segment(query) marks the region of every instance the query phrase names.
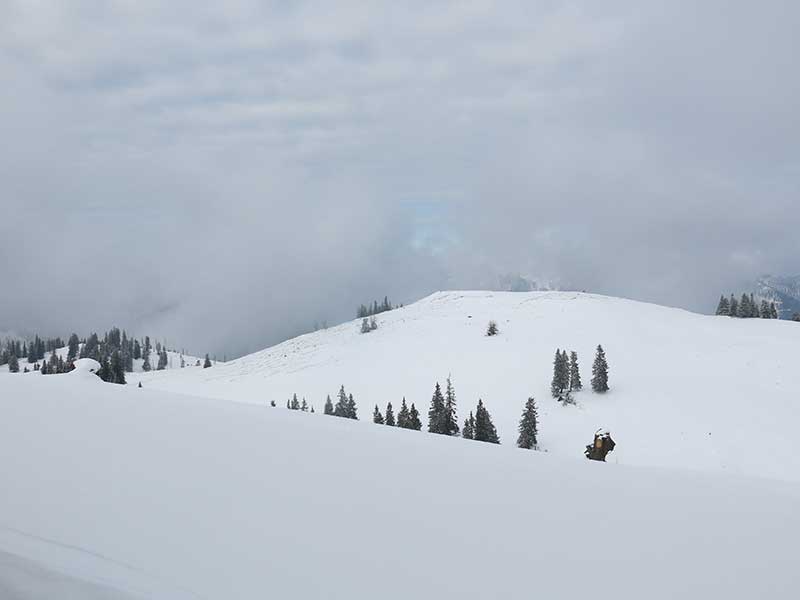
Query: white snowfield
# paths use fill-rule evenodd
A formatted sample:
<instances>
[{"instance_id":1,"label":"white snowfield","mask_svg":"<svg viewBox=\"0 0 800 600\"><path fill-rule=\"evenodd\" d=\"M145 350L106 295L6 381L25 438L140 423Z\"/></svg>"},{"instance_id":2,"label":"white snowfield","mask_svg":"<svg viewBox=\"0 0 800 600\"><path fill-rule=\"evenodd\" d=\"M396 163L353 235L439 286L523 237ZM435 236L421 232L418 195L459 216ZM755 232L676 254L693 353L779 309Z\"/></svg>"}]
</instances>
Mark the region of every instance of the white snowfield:
<instances>
[{"instance_id":1,"label":"white snowfield","mask_svg":"<svg viewBox=\"0 0 800 600\"><path fill-rule=\"evenodd\" d=\"M403 396L426 417L434 385L451 375L457 394L460 425L481 397L494 419L503 445L515 444L519 417L528 396L536 397L540 414L542 448L554 455L583 460L582 452L599 426L610 430L618 446L608 461L634 465L676 467L800 481L800 456L795 439L800 418L800 323L706 316L650 304L589 294L558 292L507 293L497 292L443 292L377 317L380 329L361 335L359 320L293 339L269 349L207 369L177 370L128 377L133 384L141 379L145 387L259 404L274 400L281 408L294 392L321 411L327 394L334 398L340 384L355 395L361 419L370 420L373 407L392 401L396 413ZM550 397L552 365L556 348L578 351L584 390L574 396L578 405L563 407ZM601 396L590 391L591 368L597 344L603 344L610 366L610 392ZM488 320L496 320L501 331L497 337L485 337Z\"/></svg>"},{"instance_id":2,"label":"white snowfield","mask_svg":"<svg viewBox=\"0 0 800 600\"><path fill-rule=\"evenodd\" d=\"M107 600L261 599L268 598L328 599L555 598L672 599L676 598L795 599L800 581L795 558L800 529L800 483L737 476L598 463L398 429L296 411L185 396L132 385L95 384L78 376L0 376L0 597L5 600L76 599ZM623 372L635 350L619 350L615 365ZM496 349L511 341L490 340ZM619 445L634 443L623 434ZM502 330L513 336L510 322Z\"/></svg>"}]
</instances>

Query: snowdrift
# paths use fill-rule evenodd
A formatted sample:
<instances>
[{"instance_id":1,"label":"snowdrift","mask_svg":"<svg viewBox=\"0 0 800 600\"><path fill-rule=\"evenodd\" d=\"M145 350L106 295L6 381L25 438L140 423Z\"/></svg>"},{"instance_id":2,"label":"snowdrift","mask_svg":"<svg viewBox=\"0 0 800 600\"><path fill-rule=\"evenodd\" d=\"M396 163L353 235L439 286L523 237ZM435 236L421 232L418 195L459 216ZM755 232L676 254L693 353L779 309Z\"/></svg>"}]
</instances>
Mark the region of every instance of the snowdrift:
<instances>
[{"instance_id":1,"label":"snowdrift","mask_svg":"<svg viewBox=\"0 0 800 600\"><path fill-rule=\"evenodd\" d=\"M582 460L582 451L598 427L609 428L619 445L609 460L627 464L712 470L800 481L800 455L795 448L796 427L800 419L800 370L795 367L800 351L800 325L791 322L706 316L645 303L588 294L557 292L510 293L494 292L443 292L377 317L380 329L361 335L359 321L305 335L260 352L204 370L178 370L141 376L146 387L265 405L273 399L281 407L294 392L321 410L327 393L333 396L342 384L356 397L362 419L369 419L373 406L392 402L396 410L404 396L426 415L435 382L453 376L461 423L481 397L494 418L503 445L515 443L519 417L528 396L535 396L540 409L542 447L552 454ZM578 351L584 386L588 388L596 345L603 344L610 364L610 393L600 396L587 390L575 395L577 406L562 407L549 396L555 348ZM484 335L489 320L497 321L501 333L494 338Z\"/></svg>"},{"instance_id":2,"label":"snowdrift","mask_svg":"<svg viewBox=\"0 0 800 600\"><path fill-rule=\"evenodd\" d=\"M193 398L134 386L94 385L76 377L3 377L0 381L0 594L17 600L46 597L153 599L372 598L617 598L795 598L798 581L794 549L800 533L800 484L581 461L533 452L275 408ZM387 321L383 331L358 343L373 344L393 331ZM627 353L618 348L616 369L625 371ZM497 339L492 353L508 341Z\"/></svg>"}]
</instances>

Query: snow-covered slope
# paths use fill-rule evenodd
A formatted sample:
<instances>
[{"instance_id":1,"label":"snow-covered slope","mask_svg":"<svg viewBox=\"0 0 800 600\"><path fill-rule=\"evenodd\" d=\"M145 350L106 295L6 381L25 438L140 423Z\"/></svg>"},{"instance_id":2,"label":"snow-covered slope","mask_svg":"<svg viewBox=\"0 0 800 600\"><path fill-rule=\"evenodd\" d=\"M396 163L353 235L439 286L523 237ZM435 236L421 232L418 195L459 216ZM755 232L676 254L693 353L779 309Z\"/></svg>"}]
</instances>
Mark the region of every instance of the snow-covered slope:
<instances>
[{"instance_id":1,"label":"snow-covered slope","mask_svg":"<svg viewBox=\"0 0 800 600\"><path fill-rule=\"evenodd\" d=\"M791 322L713 317L650 304L588 294L557 292L522 293L450 292L433 295L417 303L378 316L379 330L361 335L358 321L302 336L269 349L208 369L177 370L141 376L145 387L260 404L275 400L280 407L295 392L320 410L328 393L333 397L341 384L357 398L361 419L370 419L373 406L391 401L396 409L404 396L426 415L433 387L451 375L458 397L461 421L482 397L495 421L503 444L515 443L517 422L527 396L535 395L540 408L542 448L553 454L583 460L582 451L598 427L609 428L619 445L609 459L619 463L722 471L800 481L800 454L796 450L796 432L800 417L800 325ZM588 389L596 344L604 345L610 365L610 393L601 396L586 390L576 395L577 405L565 407L553 401L549 392L555 348L578 351L584 385ZM497 320L501 334L491 338L484 335L489 319Z\"/></svg>"},{"instance_id":2,"label":"snow-covered slope","mask_svg":"<svg viewBox=\"0 0 800 600\"><path fill-rule=\"evenodd\" d=\"M544 454L274 408L195 398L131 386L117 386L70 376L0 378L0 597L16 600L47 598L183 599L344 598L351 600L427 598L724 598L795 598L797 592L796 541L800 535L800 484L579 461ZM453 302L464 308L475 303L440 295L430 300L431 309ZM377 345L380 331L372 338L358 341ZM512 342L498 337L494 350ZM498 319L514 315L496 308ZM514 318L503 329L512 336ZM620 348L616 364L626 364Z\"/></svg>"}]
</instances>

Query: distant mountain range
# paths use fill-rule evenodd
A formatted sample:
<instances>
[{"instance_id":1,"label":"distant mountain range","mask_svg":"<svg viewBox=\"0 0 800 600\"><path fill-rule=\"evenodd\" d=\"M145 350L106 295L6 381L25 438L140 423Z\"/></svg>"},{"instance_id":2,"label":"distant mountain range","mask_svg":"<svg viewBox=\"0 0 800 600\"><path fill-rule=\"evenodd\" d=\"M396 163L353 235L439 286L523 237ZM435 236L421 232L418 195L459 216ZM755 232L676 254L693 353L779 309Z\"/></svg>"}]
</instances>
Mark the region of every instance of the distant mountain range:
<instances>
[{"instance_id":1,"label":"distant mountain range","mask_svg":"<svg viewBox=\"0 0 800 600\"><path fill-rule=\"evenodd\" d=\"M755 284L754 289L755 295L775 302L778 308L780 318L785 319L790 319L794 313L800 313L800 275L792 276L775 276L767 275L760 278Z\"/></svg>"}]
</instances>

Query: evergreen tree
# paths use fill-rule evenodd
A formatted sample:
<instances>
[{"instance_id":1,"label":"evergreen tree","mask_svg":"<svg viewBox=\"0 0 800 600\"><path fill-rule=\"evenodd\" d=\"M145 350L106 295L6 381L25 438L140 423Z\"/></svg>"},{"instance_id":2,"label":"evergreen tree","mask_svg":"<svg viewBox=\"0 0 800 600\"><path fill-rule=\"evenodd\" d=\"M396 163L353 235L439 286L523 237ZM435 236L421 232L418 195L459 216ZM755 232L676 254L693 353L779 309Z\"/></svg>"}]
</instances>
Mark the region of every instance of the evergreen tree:
<instances>
[{"instance_id":1,"label":"evergreen tree","mask_svg":"<svg viewBox=\"0 0 800 600\"><path fill-rule=\"evenodd\" d=\"M537 439L538 433L538 414L534 398L530 397L527 401L519 424L519 436L517 442L518 448L531 449L536 449L538 443Z\"/></svg>"},{"instance_id":2,"label":"evergreen tree","mask_svg":"<svg viewBox=\"0 0 800 600\"><path fill-rule=\"evenodd\" d=\"M739 316L743 318L750 318L752 315L752 309L750 304L750 300L747 294L743 293L740 300L739 305Z\"/></svg>"},{"instance_id":3,"label":"evergreen tree","mask_svg":"<svg viewBox=\"0 0 800 600\"><path fill-rule=\"evenodd\" d=\"M357 413L357 407L353 397L352 393L348 395L347 412L347 418L351 419L358 420Z\"/></svg>"},{"instance_id":4,"label":"evergreen tree","mask_svg":"<svg viewBox=\"0 0 800 600\"><path fill-rule=\"evenodd\" d=\"M286 405L287 409L291 410L292 409L291 404L291 400L289 399L287 399L287 403Z\"/></svg>"},{"instance_id":5,"label":"evergreen tree","mask_svg":"<svg viewBox=\"0 0 800 600\"><path fill-rule=\"evenodd\" d=\"M400 410L397 416L397 426L400 428L409 428L409 410L406 401L405 397L403 397Z\"/></svg>"},{"instance_id":6,"label":"evergreen tree","mask_svg":"<svg viewBox=\"0 0 800 600\"><path fill-rule=\"evenodd\" d=\"M760 317L764 319L768 319L772 318L771 316L771 312L769 304L766 299L762 299L760 310Z\"/></svg>"},{"instance_id":7,"label":"evergreen tree","mask_svg":"<svg viewBox=\"0 0 800 600\"><path fill-rule=\"evenodd\" d=\"M408 429L417 430L417 431L421 430L422 425L418 411L413 402L409 412Z\"/></svg>"},{"instance_id":8,"label":"evergreen tree","mask_svg":"<svg viewBox=\"0 0 800 600\"><path fill-rule=\"evenodd\" d=\"M487 331L486 335L491 337L496 335L500 332L499 331L496 321L490 320L487 327Z\"/></svg>"},{"instance_id":9,"label":"evergreen tree","mask_svg":"<svg viewBox=\"0 0 800 600\"><path fill-rule=\"evenodd\" d=\"M475 438L475 419L471 410L469 416L465 420L464 425L462 430L462 434L463 438L471 440Z\"/></svg>"},{"instance_id":10,"label":"evergreen tree","mask_svg":"<svg viewBox=\"0 0 800 600\"><path fill-rule=\"evenodd\" d=\"M334 408L331 400L330 395L328 395L324 406L324 414L327 415L333 415L334 413Z\"/></svg>"},{"instance_id":11,"label":"evergreen tree","mask_svg":"<svg viewBox=\"0 0 800 600\"><path fill-rule=\"evenodd\" d=\"M146 372L149 372L152 368L150 362L150 357L149 352L147 353L143 353L143 359L142 370Z\"/></svg>"},{"instance_id":12,"label":"evergreen tree","mask_svg":"<svg viewBox=\"0 0 800 600\"><path fill-rule=\"evenodd\" d=\"M780 318L779 317L775 302L771 302L770 305L770 310L771 318L776 319Z\"/></svg>"},{"instance_id":13,"label":"evergreen tree","mask_svg":"<svg viewBox=\"0 0 800 600\"><path fill-rule=\"evenodd\" d=\"M383 415L380 413L377 403L374 408L373 417L373 423L378 424L383 424L385 423Z\"/></svg>"},{"instance_id":14,"label":"evergreen tree","mask_svg":"<svg viewBox=\"0 0 800 600\"><path fill-rule=\"evenodd\" d=\"M754 294L751 293L749 298L750 310L750 314L751 318L760 318L759 308L754 298Z\"/></svg>"},{"instance_id":15,"label":"evergreen tree","mask_svg":"<svg viewBox=\"0 0 800 600\"><path fill-rule=\"evenodd\" d=\"M569 391L580 391L582 388L582 384L579 367L577 352L573 351L570 353L569 370Z\"/></svg>"},{"instance_id":16,"label":"evergreen tree","mask_svg":"<svg viewBox=\"0 0 800 600\"><path fill-rule=\"evenodd\" d=\"M12 353L9 357L8 362L9 373L19 373L19 364L18 359L16 355Z\"/></svg>"},{"instance_id":17,"label":"evergreen tree","mask_svg":"<svg viewBox=\"0 0 800 600\"><path fill-rule=\"evenodd\" d=\"M730 316L730 303L728 299L723 295L722 295L719 302L716 312L716 316Z\"/></svg>"},{"instance_id":18,"label":"evergreen tree","mask_svg":"<svg viewBox=\"0 0 800 600\"><path fill-rule=\"evenodd\" d=\"M446 390L444 412L442 417L443 433L446 435L454 436L459 434L459 427L457 423L456 398L454 388L448 375Z\"/></svg>"},{"instance_id":19,"label":"evergreen tree","mask_svg":"<svg viewBox=\"0 0 800 600\"><path fill-rule=\"evenodd\" d=\"M432 397L431 404L428 414L428 431L431 433L441 434L445 433L444 416L445 406L439 382L436 382L434 393Z\"/></svg>"},{"instance_id":20,"label":"evergreen tree","mask_svg":"<svg viewBox=\"0 0 800 600\"><path fill-rule=\"evenodd\" d=\"M208 368L212 366L212 364L209 358L209 354L205 354L205 360L204 358L203 368Z\"/></svg>"},{"instance_id":21,"label":"evergreen tree","mask_svg":"<svg viewBox=\"0 0 800 600\"><path fill-rule=\"evenodd\" d=\"M569 385L569 369L568 360L566 356L566 352L562 353L558 348L555 352L553 378L551 384L551 393L554 398L559 399L564 391Z\"/></svg>"},{"instance_id":22,"label":"evergreen tree","mask_svg":"<svg viewBox=\"0 0 800 600\"><path fill-rule=\"evenodd\" d=\"M162 348L159 354L159 360L157 366L157 370L164 370L168 363L168 356L166 350Z\"/></svg>"},{"instance_id":23,"label":"evergreen tree","mask_svg":"<svg viewBox=\"0 0 800 600\"><path fill-rule=\"evenodd\" d=\"M601 345L598 345L597 352L593 366L592 371L593 376L591 382L593 391L600 393L603 393L609 390L608 381L608 366L604 350Z\"/></svg>"},{"instance_id":24,"label":"evergreen tree","mask_svg":"<svg viewBox=\"0 0 800 600\"><path fill-rule=\"evenodd\" d=\"M308 410L308 406L307 402L305 398L303 398L301 403L300 406L300 410L304 412L307 412Z\"/></svg>"},{"instance_id":25,"label":"evergreen tree","mask_svg":"<svg viewBox=\"0 0 800 600\"><path fill-rule=\"evenodd\" d=\"M729 303L730 305L730 317L740 317L739 303L733 294L731 294Z\"/></svg>"},{"instance_id":26,"label":"evergreen tree","mask_svg":"<svg viewBox=\"0 0 800 600\"><path fill-rule=\"evenodd\" d=\"M385 425L390 426L395 426L396 424L395 418L393 410L392 403L388 402L386 409Z\"/></svg>"},{"instance_id":27,"label":"evergreen tree","mask_svg":"<svg viewBox=\"0 0 800 600\"><path fill-rule=\"evenodd\" d=\"M296 392L293 396L291 400L290 407L293 410L299 410L300 408L300 403L296 394Z\"/></svg>"},{"instance_id":28,"label":"evergreen tree","mask_svg":"<svg viewBox=\"0 0 800 600\"><path fill-rule=\"evenodd\" d=\"M124 365L122 358L118 350L114 350L111 355L109 366L109 372L110 382L117 384L126 384Z\"/></svg>"},{"instance_id":29,"label":"evergreen tree","mask_svg":"<svg viewBox=\"0 0 800 600\"><path fill-rule=\"evenodd\" d=\"M47 361L43 361L41 366L40 373L44 375L49 374L49 369Z\"/></svg>"},{"instance_id":30,"label":"evergreen tree","mask_svg":"<svg viewBox=\"0 0 800 600\"><path fill-rule=\"evenodd\" d=\"M342 385L338 394L337 401L333 412L334 416L346 418L348 417L348 398L343 385Z\"/></svg>"},{"instance_id":31,"label":"evergreen tree","mask_svg":"<svg viewBox=\"0 0 800 600\"><path fill-rule=\"evenodd\" d=\"M373 331L379 328L375 317L371 315L369 323L369 327L370 331Z\"/></svg>"},{"instance_id":32,"label":"evergreen tree","mask_svg":"<svg viewBox=\"0 0 800 600\"><path fill-rule=\"evenodd\" d=\"M480 399L475 414L474 437L475 441L480 441L498 444L500 443L495 427L492 422L490 415Z\"/></svg>"},{"instance_id":33,"label":"evergreen tree","mask_svg":"<svg viewBox=\"0 0 800 600\"><path fill-rule=\"evenodd\" d=\"M362 321L360 332L363 334L365 333L369 333L371 330L369 320L365 317Z\"/></svg>"},{"instance_id":34,"label":"evergreen tree","mask_svg":"<svg viewBox=\"0 0 800 600\"><path fill-rule=\"evenodd\" d=\"M140 343L138 340L134 340L133 345L133 359L137 360L141 358L142 358L142 351Z\"/></svg>"}]
</instances>

